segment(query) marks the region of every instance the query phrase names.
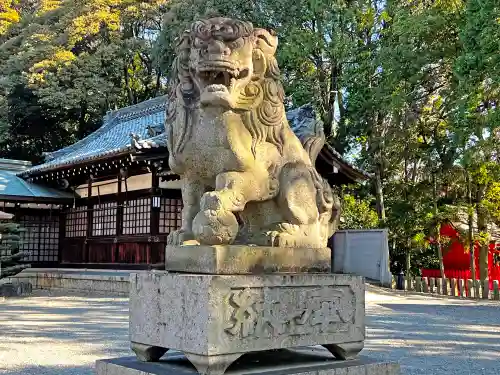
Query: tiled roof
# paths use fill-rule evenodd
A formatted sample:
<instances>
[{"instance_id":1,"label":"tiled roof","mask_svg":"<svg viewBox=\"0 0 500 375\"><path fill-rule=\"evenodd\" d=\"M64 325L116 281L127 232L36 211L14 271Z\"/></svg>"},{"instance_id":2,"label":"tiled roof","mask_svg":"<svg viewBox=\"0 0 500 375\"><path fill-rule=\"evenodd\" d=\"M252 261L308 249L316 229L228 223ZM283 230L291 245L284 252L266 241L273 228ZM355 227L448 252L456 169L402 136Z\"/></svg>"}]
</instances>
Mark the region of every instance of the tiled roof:
<instances>
[{"instance_id":1,"label":"tiled roof","mask_svg":"<svg viewBox=\"0 0 500 375\"><path fill-rule=\"evenodd\" d=\"M166 137L164 130L165 111L167 96L162 96L144 102L109 113L104 120L104 124L95 132L75 144L54 152L46 154L46 162L17 174L23 177L36 173L55 169L89 161L95 159L136 150L143 150L166 147ZM317 120L313 109L311 105L305 105L287 112L287 118L293 131L300 137L310 134L318 134L324 130ZM341 162L365 177L370 177L367 173L351 165L334 149L327 145L328 150Z\"/></svg>"},{"instance_id":2,"label":"tiled roof","mask_svg":"<svg viewBox=\"0 0 500 375\"><path fill-rule=\"evenodd\" d=\"M32 198L55 199L73 199L73 195L70 193L54 189L41 185L28 182L17 176L14 171L6 170L0 170L0 198L4 199L9 197L14 198Z\"/></svg>"},{"instance_id":3,"label":"tiled roof","mask_svg":"<svg viewBox=\"0 0 500 375\"><path fill-rule=\"evenodd\" d=\"M166 97L162 96L128 107L115 111L110 112L105 116L103 125L97 130L85 138L65 148L46 154L45 157L46 162L19 173L19 176L25 176L39 172L47 171L100 158L127 151L130 147L132 133L142 138L150 136L151 131L147 127L163 126L165 108L166 102Z\"/></svg>"},{"instance_id":4,"label":"tiled roof","mask_svg":"<svg viewBox=\"0 0 500 375\"><path fill-rule=\"evenodd\" d=\"M323 126L320 121L316 120L316 116L312 105L307 104L287 112L287 118L292 129L299 138L309 135L323 135ZM335 158L351 168L366 178L371 178L370 174L353 165L344 159L342 155L327 143L324 145L332 155L333 154Z\"/></svg>"}]
</instances>

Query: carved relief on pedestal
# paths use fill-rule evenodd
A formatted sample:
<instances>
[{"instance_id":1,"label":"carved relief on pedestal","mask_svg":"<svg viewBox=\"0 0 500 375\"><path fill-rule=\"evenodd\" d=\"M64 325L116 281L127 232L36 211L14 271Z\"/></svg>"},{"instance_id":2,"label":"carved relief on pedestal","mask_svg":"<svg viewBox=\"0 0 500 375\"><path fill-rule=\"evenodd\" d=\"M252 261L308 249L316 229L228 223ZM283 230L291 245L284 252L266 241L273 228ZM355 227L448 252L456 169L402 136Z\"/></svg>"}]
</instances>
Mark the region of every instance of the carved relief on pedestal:
<instances>
[{"instance_id":1,"label":"carved relief on pedestal","mask_svg":"<svg viewBox=\"0 0 500 375\"><path fill-rule=\"evenodd\" d=\"M355 324L356 308L356 296L349 287L331 287L325 286L318 288L304 288L296 289L275 287L262 290L249 288L232 290L227 297L230 318L225 329L226 334L235 338L245 339L252 338L269 338L278 336L313 335L346 332Z\"/></svg>"}]
</instances>

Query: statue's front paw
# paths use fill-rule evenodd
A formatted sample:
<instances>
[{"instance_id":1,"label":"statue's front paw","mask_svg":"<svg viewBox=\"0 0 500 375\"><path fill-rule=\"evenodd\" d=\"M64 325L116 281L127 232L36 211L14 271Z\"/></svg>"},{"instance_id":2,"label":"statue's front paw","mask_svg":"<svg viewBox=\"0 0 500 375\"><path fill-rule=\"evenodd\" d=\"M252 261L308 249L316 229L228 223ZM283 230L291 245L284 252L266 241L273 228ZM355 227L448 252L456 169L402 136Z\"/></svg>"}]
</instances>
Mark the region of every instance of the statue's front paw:
<instances>
[{"instance_id":1,"label":"statue's front paw","mask_svg":"<svg viewBox=\"0 0 500 375\"><path fill-rule=\"evenodd\" d=\"M270 231L268 232L267 233L269 246L276 247L295 247L297 244L296 237L290 234L276 231Z\"/></svg>"},{"instance_id":2,"label":"statue's front paw","mask_svg":"<svg viewBox=\"0 0 500 375\"><path fill-rule=\"evenodd\" d=\"M167 238L167 245L177 246L179 245L183 245L185 242L194 240L194 234L191 232L186 231L182 229L180 229L169 233L168 237Z\"/></svg>"},{"instance_id":3,"label":"statue's front paw","mask_svg":"<svg viewBox=\"0 0 500 375\"><path fill-rule=\"evenodd\" d=\"M239 226L235 215L229 211L204 210L197 214L193 222L193 231L196 239L202 244L210 245L227 244L233 243L238 233Z\"/></svg>"}]
</instances>

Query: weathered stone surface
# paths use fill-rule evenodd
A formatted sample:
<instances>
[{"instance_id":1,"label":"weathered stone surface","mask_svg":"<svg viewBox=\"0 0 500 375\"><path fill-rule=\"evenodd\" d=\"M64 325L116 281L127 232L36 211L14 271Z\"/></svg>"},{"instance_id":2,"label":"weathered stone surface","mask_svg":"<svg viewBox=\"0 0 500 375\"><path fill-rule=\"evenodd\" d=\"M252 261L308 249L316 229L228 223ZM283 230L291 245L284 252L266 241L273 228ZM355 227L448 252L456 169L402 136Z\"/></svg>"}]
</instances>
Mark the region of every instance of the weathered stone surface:
<instances>
[{"instance_id":1,"label":"weathered stone surface","mask_svg":"<svg viewBox=\"0 0 500 375\"><path fill-rule=\"evenodd\" d=\"M451 280L448 278L446 278L444 283L443 286L443 294L446 295L450 295L451 291Z\"/></svg>"},{"instance_id":2,"label":"weathered stone surface","mask_svg":"<svg viewBox=\"0 0 500 375\"><path fill-rule=\"evenodd\" d=\"M465 280L464 279L460 279L458 280L459 292L459 296L462 297L466 297L465 282Z\"/></svg>"},{"instance_id":3,"label":"weathered stone surface","mask_svg":"<svg viewBox=\"0 0 500 375\"><path fill-rule=\"evenodd\" d=\"M300 350L283 350L264 353L249 354L242 357L227 369L226 374L239 374L286 375L290 374L301 375L319 374L324 375L400 375L400 367L398 363L380 362L367 357L361 356L357 359L349 361L335 361L327 351L314 348L305 348ZM152 363L139 362L133 357L100 360L96 361L96 375L176 375L180 374L193 375L198 373L181 353L168 353L160 362Z\"/></svg>"},{"instance_id":4,"label":"weathered stone surface","mask_svg":"<svg viewBox=\"0 0 500 375\"><path fill-rule=\"evenodd\" d=\"M423 292L422 278L420 277L415 277L415 291L418 292Z\"/></svg>"},{"instance_id":5,"label":"weathered stone surface","mask_svg":"<svg viewBox=\"0 0 500 375\"><path fill-rule=\"evenodd\" d=\"M429 291L430 293L434 293L435 291L435 278L431 277L430 279L429 277Z\"/></svg>"},{"instance_id":6,"label":"weathered stone surface","mask_svg":"<svg viewBox=\"0 0 500 375\"><path fill-rule=\"evenodd\" d=\"M429 293L429 282L427 277L423 277L422 280L423 288L423 292L425 293Z\"/></svg>"},{"instance_id":7,"label":"weathered stone surface","mask_svg":"<svg viewBox=\"0 0 500 375\"><path fill-rule=\"evenodd\" d=\"M500 300L500 291L499 282L498 280L494 280L493 283L493 299L496 300Z\"/></svg>"},{"instance_id":8,"label":"weathered stone surface","mask_svg":"<svg viewBox=\"0 0 500 375\"><path fill-rule=\"evenodd\" d=\"M128 296L129 290L129 272L109 270L104 271L100 270L89 270L73 271L50 269L28 269L9 279L14 283L27 283L31 284L33 289L62 290L90 293L109 293Z\"/></svg>"},{"instance_id":9,"label":"weathered stone surface","mask_svg":"<svg viewBox=\"0 0 500 375\"><path fill-rule=\"evenodd\" d=\"M476 297L475 285L472 279L467 279L467 288L468 296L473 298L477 298Z\"/></svg>"},{"instance_id":10,"label":"weathered stone surface","mask_svg":"<svg viewBox=\"0 0 500 375\"><path fill-rule=\"evenodd\" d=\"M439 278L437 278L436 281L436 290L437 294L443 294L443 279Z\"/></svg>"},{"instance_id":11,"label":"weathered stone surface","mask_svg":"<svg viewBox=\"0 0 500 375\"><path fill-rule=\"evenodd\" d=\"M166 246L166 271L218 274L254 274L284 272L330 272L331 266L331 251L327 248L308 249L304 248L285 248L237 245L218 245L210 246L203 245L199 246Z\"/></svg>"},{"instance_id":12,"label":"weathered stone surface","mask_svg":"<svg viewBox=\"0 0 500 375\"><path fill-rule=\"evenodd\" d=\"M477 298L481 298L482 292L482 286L480 280L475 280L473 281L474 289L474 297Z\"/></svg>"},{"instance_id":13,"label":"weathered stone surface","mask_svg":"<svg viewBox=\"0 0 500 375\"><path fill-rule=\"evenodd\" d=\"M132 342L148 346L181 350L188 356L192 355L200 363L209 359L195 356L214 357L235 354L239 356L247 352L312 345L324 345L340 358L352 358L362 349L365 336L364 283L362 277L332 274L248 275L218 275L178 274L158 272L140 272L131 276L130 304L130 336Z\"/></svg>"},{"instance_id":14,"label":"weathered stone surface","mask_svg":"<svg viewBox=\"0 0 500 375\"><path fill-rule=\"evenodd\" d=\"M319 175L314 166L316 158L324 144L325 137L320 125L315 132L300 139L292 132L285 115L283 88L279 80L280 74L275 54L277 49L277 36L263 29L255 28L248 22L224 18L213 18L195 22L180 38L175 65L177 75L172 81L171 99L167 114L166 129L170 169L181 177L183 203L182 228L169 234L169 244L180 245L192 241L206 245L229 244L252 244L261 246L326 248L328 239L333 233L340 214L340 202L327 182Z\"/></svg>"},{"instance_id":15,"label":"weathered stone surface","mask_svg":"<svg viewBox=\"0 0 500 375\"><path fill-rule=\"evenodd\" d=\"M15 282L13 283L4 283L0 284L0 297L17 297L30 295L32 292L32 284L24 282Z\"/></svg>"},{"instance_id":16,"label":"weathered stone surface","mask_svg":"<svg viewBox=\"0 0 500 375\"><path fill-rule=\"evenodd\" d=\"M481 297L484 299L488 299L490 298L490 294L489 279L487 279L483 281Z\"/></svg>"},{"instance_id":17,"label":"weathered stone surface","mask_svg":"<svg viewBox=\"0 0 500 375\"><path fill-rule=\"evenodd\" d=\"M413 278L411 276L407 276L405 280L405 290L410 291L412 291L414 289L413 286Z\"/></svg>"},{"instance_id":18,"label":"weathered stone surface","mask_svg":"<svg viewBox=\"0 0 500 375\"><path fill-rule=\"evenodd\" d=\"M453 296L458 296L458 289L457 280L456 278L452 278L450 281L450 295Z\"/></svg>"}]
</instances>

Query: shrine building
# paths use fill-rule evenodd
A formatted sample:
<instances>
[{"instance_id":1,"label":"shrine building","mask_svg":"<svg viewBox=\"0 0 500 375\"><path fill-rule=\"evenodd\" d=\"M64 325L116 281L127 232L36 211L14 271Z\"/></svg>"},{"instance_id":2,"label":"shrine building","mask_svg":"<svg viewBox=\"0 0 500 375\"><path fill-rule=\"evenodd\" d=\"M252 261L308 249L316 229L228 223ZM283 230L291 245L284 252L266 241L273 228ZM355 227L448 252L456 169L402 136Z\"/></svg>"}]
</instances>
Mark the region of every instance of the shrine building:
<instances>
[{"instance_id":1,"label":"shrine building","mask_svg":"<svg viewBox=\"0 0 500 375\"><path fill-rule=\"evenodd\" d=\"M0 210L14 215L15 220L25 228L22 248L30 254L26 260L34 267L92 268L147 268L161 266L164 262L164 250L168 233L180 227L182 202L179 177L169 170L164 124L167 96L162 96L128 107L107 113L100 128L85 138L65 148L45 154L45 159L42 164L34 166L24 161L0 159ZM319 155L316 166L321 175L333 186L360 182L369 178L367 174L351 165L329 145L325 145ZM300 137L319 130L311 106L304 106L287 112L287 117L294 132Z\"/></svg>"}]
</instances>

